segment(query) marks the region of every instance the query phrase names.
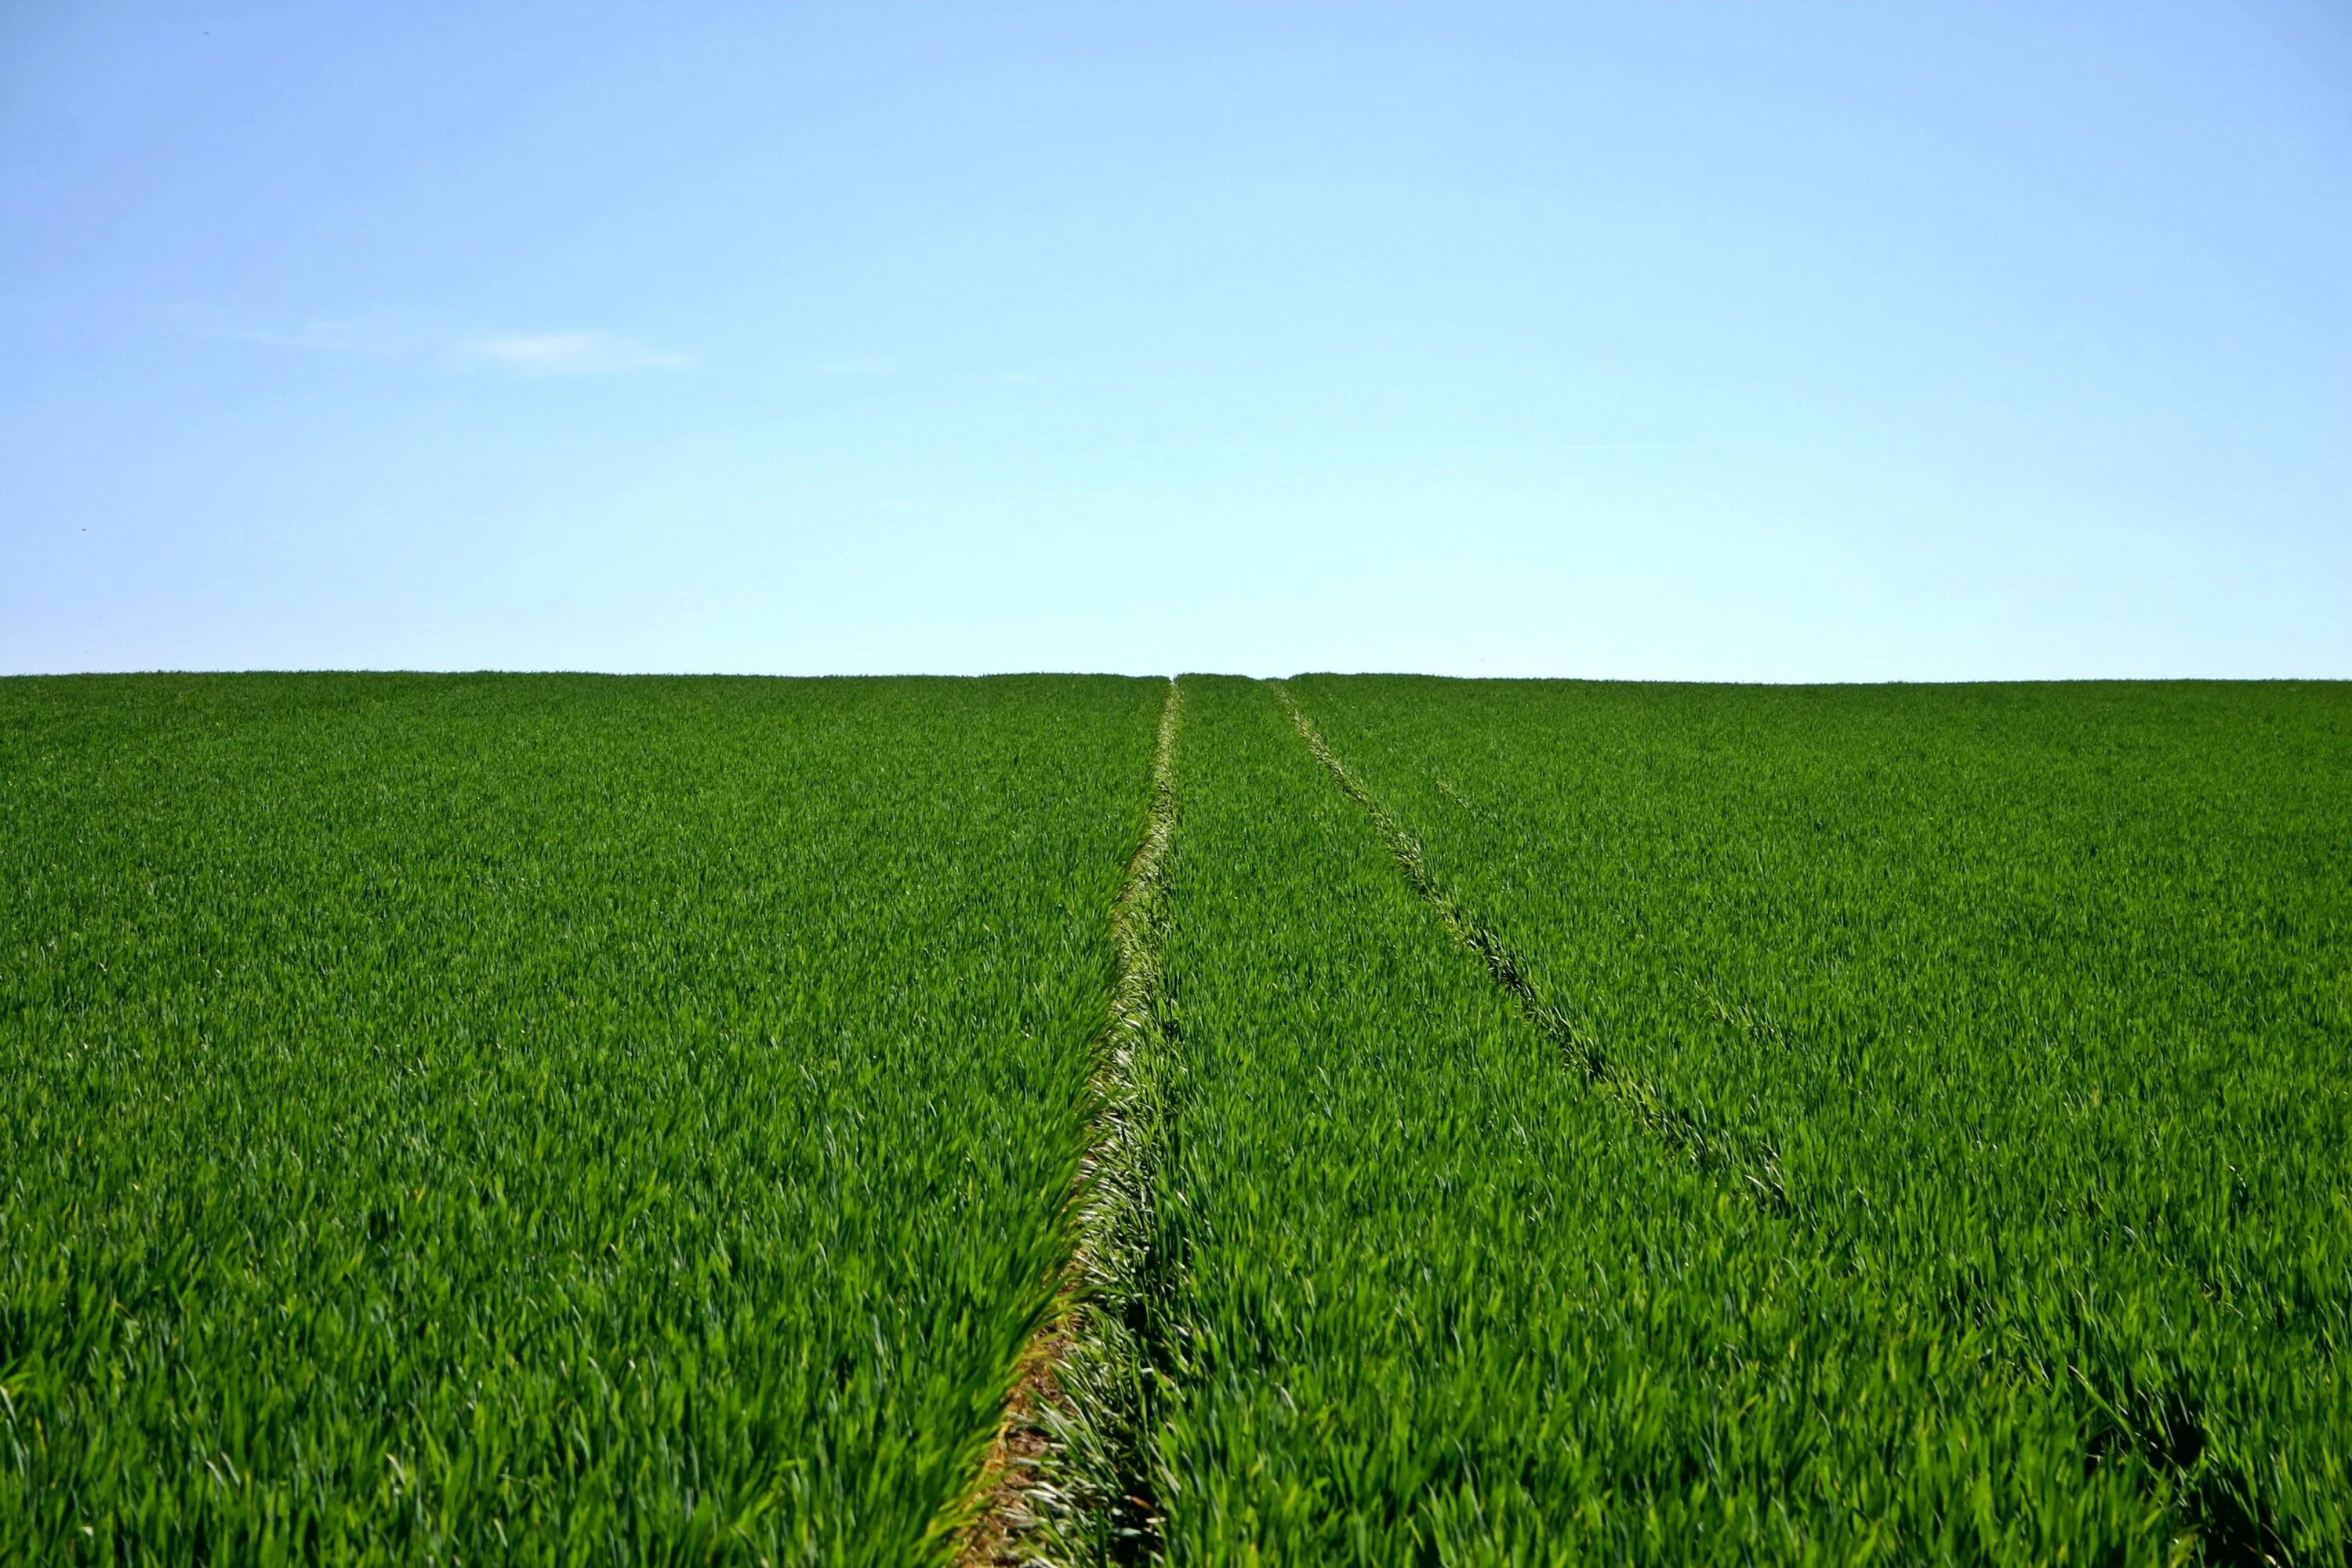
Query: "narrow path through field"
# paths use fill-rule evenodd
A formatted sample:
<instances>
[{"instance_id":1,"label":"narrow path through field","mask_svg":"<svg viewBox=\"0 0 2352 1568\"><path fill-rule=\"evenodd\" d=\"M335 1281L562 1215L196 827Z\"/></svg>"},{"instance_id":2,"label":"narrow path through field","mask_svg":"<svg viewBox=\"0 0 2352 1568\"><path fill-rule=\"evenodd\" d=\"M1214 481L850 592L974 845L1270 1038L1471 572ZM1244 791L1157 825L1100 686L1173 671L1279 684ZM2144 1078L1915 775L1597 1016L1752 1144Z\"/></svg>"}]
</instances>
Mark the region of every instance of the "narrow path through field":
<instances>
[{"instance_id":1,"label":"narrow path through field","mask_svg":"<svg viewBox=\"0 0 2352 1568\"><path fill-rule=\"evenodd\" d=\"M1364 809L1414 889L1432 905L1451 934L1482 959L1494 981L1515 997L1524 1013L1559 1049L1567 1066L1627 1110L1643 1125L1703 1167L1734 1177L1740 1191L1769 1208L1785 1209L1790 1200L1774 1150L1670 1102L1656 1088L1612 1063L1601 1043L1537 989L1524 963L1484 919L1455 898L1430 869L1418 839L1333 752L1282 680L1269 683L1302 741L1347 795Z\"/></svg>"},{"instance_id":2,"label":"narrow path through field","mask_svg":"<svg viewBox=\"0 0 2352 1568\"><path fill-rule=\"evenodd\" d=\"M1129 1308L1139 1299L1164 1126L1160 1084L1159 956L1166 866L1177 818L1174 762L1181 709L1181 688L1171 679L1160 715L1145 827L1110 914L1118 970L1092 1087L1096 1107L1072 1199L1072 1247L1052 1309L1021 1355L1002 1421L968 1495L956 1562L964 1565L1122 1558L1148 1546L1157 1531L1152 1504L1138 1468L1144 1369Z\"/></svg>"}]
</instances>

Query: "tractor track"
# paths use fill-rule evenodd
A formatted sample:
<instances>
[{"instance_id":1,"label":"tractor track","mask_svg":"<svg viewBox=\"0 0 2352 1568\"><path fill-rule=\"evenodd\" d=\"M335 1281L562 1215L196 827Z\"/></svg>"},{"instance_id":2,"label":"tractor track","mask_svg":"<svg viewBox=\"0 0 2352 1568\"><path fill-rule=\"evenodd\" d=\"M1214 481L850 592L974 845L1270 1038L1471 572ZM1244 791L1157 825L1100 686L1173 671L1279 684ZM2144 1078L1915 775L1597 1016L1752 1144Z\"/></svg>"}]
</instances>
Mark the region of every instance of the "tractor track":
<instances>
[{"instance_id":1,"label":"tractor track","mask_svg":"<svg viewBox=\"0 0 2352 1568\"><path fill-rule=\"evenodd\" d=\"M1149 1555L1157 1540L1157 1516L1140 1453L1148 1354L1137 1331L1151 1226L1155 1181L1165 1129L1159 1057L1165 1039L1159 962L1167 862L1176 826L1175 752L1181 722L1181 688L1171 679L1159 724L1145 827L1110 912L1118 970L1108 1024L1097 1038L1093 1120L1071 1197L1072 1247L1048 1314L1022 1353L1002 1418L964 1502L952 1560L959 1566L1129 1561Z\"/></svg>"},{"instance_id":2,"label":"tractor track","mask_svg":"<svg viewBox=\"0 0 2352 1568\"><path fill-rule=\"evenodd\" d=\"M1435 910L1450 935L1481 959L1493 981L1514 998L1526 1016L1559 1050L1565 1064L1596 1089L1620 1104L1638 1122L1699 1167L1735 1178L1739 1189L1768 1211L1786 1212L1790 1203L1777 1152L1762 1142L1672 1103L1653 1086L1623 1069L1589 1030L1542 994L1528 974L1528 967L1486 920L1457 899L1430 869L1420 840L1332 750L1282 680L1269 683L1302 741L1347 795L1364 810L1412 888Z\"/></svg>"}]
</instances>

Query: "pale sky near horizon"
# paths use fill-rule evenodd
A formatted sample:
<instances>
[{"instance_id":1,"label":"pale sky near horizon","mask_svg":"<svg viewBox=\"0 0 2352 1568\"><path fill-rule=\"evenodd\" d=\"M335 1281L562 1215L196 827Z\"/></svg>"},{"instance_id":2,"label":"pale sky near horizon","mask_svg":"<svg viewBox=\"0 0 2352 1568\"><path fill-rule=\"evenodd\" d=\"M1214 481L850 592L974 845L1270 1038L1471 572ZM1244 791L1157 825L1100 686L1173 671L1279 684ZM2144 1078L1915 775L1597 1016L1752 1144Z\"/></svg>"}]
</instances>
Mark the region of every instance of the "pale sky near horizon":
<instances>
[{"instance_id":1,"label":"pale sky near horizon","mask_svg":"<svg viewBox=\"0 0 2352 1568\"><path fill-rule=\"evenodd\" d=\"M2201 5L1307 5L196 4L16 4L0 26L0 673L154 668L475 668L761 672L1306 669L1769 680L2352 675L2352 8L2326 0Z\"/></svg>"}]
</instances>

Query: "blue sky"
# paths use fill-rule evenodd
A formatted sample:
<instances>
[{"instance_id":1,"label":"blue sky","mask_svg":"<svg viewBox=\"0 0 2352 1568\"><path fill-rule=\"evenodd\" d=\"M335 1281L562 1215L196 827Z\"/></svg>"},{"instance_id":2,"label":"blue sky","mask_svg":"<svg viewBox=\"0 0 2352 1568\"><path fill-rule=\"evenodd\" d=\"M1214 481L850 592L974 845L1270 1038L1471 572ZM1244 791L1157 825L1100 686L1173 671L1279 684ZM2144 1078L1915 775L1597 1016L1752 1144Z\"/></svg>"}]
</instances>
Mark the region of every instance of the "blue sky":
<instances>
[{"instance_id":1,"label":"blue sky","mask_svg":"<svg viewBox=\"0 0 2352 1568\"><path fill-rule=\"evenodd\" d=\"M2352 675L2352 13L2330 5L115 5L58 2L0 13L0 671L317 667L757 671L1352 669L1732 679Z\"/></svg>"}]
</instances>

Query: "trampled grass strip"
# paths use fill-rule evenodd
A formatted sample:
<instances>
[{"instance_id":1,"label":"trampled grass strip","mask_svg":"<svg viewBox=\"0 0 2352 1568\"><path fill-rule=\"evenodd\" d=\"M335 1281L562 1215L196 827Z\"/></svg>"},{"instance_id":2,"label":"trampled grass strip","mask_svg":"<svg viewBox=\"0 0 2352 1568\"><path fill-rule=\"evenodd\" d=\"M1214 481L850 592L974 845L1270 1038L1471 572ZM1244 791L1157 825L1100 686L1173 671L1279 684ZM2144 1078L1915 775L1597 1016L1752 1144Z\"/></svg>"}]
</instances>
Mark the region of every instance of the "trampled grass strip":
<instances>
[{"instance_id":1,"label":"trampled grass strip","mask_svg":"<svg viewBox=\"0 0 2352 1568\"><path fill-rule=\"evenodd\" d=\"M1479 913L1469 908L1431 870L1419 839L1332 750L1283 681L1271 683L1300 739L1349 797L1363 808L1412 888L1435 909L1447 931L1481 959L1495 982L1511 994L1532 1023L1557 1044L1567 1066L1702 1168L1733 1177L1748 1195L1770 1208L1786 1209L1790 1201L1777 1153L1769 1145L1716 1123L1703 1113L1675 1102L1652 1085L1612 1061L1599 1038L1538 990L1525 963Z\"/></svg>"},{"instance_id":2,"label":"trampled grass strip","mask_svg":"<svg viewBox=\"0 0 2352 1568\"><path fill-rule=\"evenodd\" d=\"M960 1562L969 1565L1019 1563L1091 1563L1148 1556L1159 1530L1142 1457L1147 1352L1139 1335L1155 1188L1165 1129L1159 948L1165 910L1166 864L1176 828L1175 759L1181 724L1181 686L1171 680L1159 723L1145 826L1110 914L1118 970L1092 1086L1096 1107L1074 1196L1073 1242L1051 1314L1024 1351L1020 1373L978 1480L976 1511L964 1531Z\"/></svg>"}]
</instances>

